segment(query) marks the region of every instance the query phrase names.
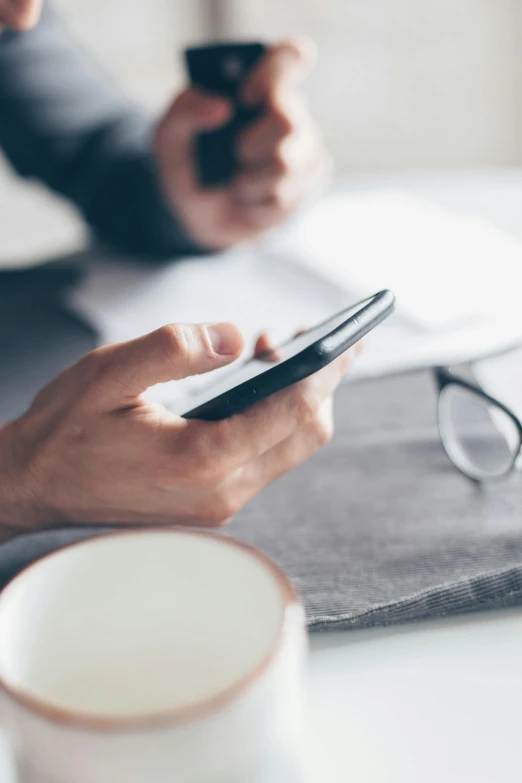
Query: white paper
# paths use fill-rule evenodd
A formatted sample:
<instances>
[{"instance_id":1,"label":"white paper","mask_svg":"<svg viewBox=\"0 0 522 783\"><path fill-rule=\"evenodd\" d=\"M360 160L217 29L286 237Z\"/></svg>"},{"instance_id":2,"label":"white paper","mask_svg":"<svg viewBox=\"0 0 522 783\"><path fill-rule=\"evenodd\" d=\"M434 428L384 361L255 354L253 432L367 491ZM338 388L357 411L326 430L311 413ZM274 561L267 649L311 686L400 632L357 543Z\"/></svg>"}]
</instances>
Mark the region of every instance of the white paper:
<instances>
[{"instance_id":1,"label":"white paper","mask_svg":"<svg viewBox=\"0 0 522 783\"><path fill-rule=\"evenodd\" d=\"M279 239L276 251L309 267L331 281L363 296L386 287L394 291L397 297L399 311L416 325L428 329L468 327L487 319L502 317L506 311L518 306L518 290L522 283L522 243L490 224L474 216L456 213L400 190L379 189L366 192L330 195L300 219Z\"/></svg>"},{"instance_id":2,"label":"white paper","mask_svg":"<svg viewBox=\"0 0 522 783\"><path fill-rule=\"evenodd\" d=\"M522 315L518 301L522 278L522 244L487 224L451 213L399 191L331 197L292 223L286 231L254 247L207 258L188 259L157 269L101 258L71 295L69 304L99 331L102 343L131 339L169 322L233 321L241 327L246 337L246 353L251 351L257 334L267 329L276 342L387 286L397 294L397 312L366 338L366 347L350 377L372 376L435 364L455 363L496 351L522 338ZM209 381L207 376L155 387L152 396L161 401L179 400Z\"/></svg>"}]
</instances>

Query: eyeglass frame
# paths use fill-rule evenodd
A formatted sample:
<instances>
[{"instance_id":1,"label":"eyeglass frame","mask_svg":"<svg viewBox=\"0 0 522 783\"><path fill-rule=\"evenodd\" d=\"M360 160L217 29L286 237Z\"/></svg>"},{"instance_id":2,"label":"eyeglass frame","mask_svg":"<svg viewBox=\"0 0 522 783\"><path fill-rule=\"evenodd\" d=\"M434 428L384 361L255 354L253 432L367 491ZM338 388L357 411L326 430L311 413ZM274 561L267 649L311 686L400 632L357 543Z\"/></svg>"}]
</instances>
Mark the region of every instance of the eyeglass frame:
<instances>
[{"instance_id":1,"label":"eyeglass frame","mask_svg":"<svg viewBox=\"0 0 522 783\"><path fill-rule=\"evenodd\" d=\"M438 391L438 427L443 447L449 459L455 468L469 480L478 484L503 480L516 470L517 464L522 458L522 421L513 410L496 398L488 394L477 384L471 382L452 372L449 367L437 366L432 369ZM514 424L518 432L519 438L519 445L508 468L500 474L488 476L486 475L481 478L472 475L454 461L446 446L445 440L442 432L440 416L440 403L442 391L452 385L465 389L506 414Z\"/></svg>"}]
</instances>

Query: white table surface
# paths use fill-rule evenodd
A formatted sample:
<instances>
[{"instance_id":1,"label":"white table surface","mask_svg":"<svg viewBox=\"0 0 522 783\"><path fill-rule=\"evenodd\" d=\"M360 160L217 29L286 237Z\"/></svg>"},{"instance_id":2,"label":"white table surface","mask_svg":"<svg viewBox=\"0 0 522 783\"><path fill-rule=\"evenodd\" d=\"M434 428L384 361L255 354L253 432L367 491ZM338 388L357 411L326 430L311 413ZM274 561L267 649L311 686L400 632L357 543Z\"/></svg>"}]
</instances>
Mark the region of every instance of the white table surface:
<instances>
[{"instance_id":1,"label":"white table surface","mask_svg":"<svg viewBox=\"0 0 522 783\"><path fill-rule=\"evenodd\" d=\"M312 732L318 753L310 783L427 783L509 783L522 780L522 755L520 749L522 690L522 609L466 616L382 629L327 633L312 637L309 689ZM484 215L503 228L522 237L522 172L499 171L459 174L429 174L364 181L361 185L399 185L448 207ZM0 783L11 783L7 766L3 767L0 745Z\"/></svg>"},{"instance_id":2,"label":"white table surface","mask_svg":"<svg viewBox=\"0 0 522 783\"><path fill-rule=\"evenodd\" d=\"M312 729L319 753L311 779L320 783L507 783L522 780L520 706L522 702L522 609L431 621L390 628L325 634L313 637L309 685Z\"/></svg>"},{"instance_id":3,"label":"white table surface","mask_svg":"<svg viewBox=\"0 0 522 783\"><path fill-rule=\"evenodd\" d=\"M519 783L522 777L520 706L522 702L522 609L432 621L383 629L326 633L312 636L308 687L311 735L315 746L308 783ZM13 783L11 775L0 743L0 783Z\"/></svg>"}]
</instances>

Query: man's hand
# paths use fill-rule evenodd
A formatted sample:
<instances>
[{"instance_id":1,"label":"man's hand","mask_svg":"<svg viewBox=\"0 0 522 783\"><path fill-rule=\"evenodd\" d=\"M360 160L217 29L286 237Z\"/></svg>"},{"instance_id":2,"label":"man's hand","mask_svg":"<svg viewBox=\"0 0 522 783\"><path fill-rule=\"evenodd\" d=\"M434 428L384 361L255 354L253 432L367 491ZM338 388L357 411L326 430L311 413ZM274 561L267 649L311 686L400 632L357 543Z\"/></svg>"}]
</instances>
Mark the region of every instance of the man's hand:
<instances>
[{"instance_id":1,"label":"man's hand","mask_svg":"<svg viewBox=\"0 0 522 783\"><path fill-rule=\"evenodd\" d=\"M186 420L147 400L142 393L153 384L206 372L234 361L242 350L242 334L231 324L206 326L169 325L131 342L107 346L88 354L40 393L30 410L22 418L0 429L0 539L20 532L75 523L107 523L221 525L263 487L304 461L330 438L333 429L332 394L350 365L350 351L311 377L259 403L243 413L219 422ZM265 336L258 342L257 351L266 350L270 345Z\"/></svg>"},{"instance_id":2,"label":"man's hand","mask_svg":"<svg viewBox=\"0 0 522 783\"><path fill-rule=\"evenodd\" d=\"M176 100L157 129L155 147L160 173L165 191L174 210L195 242L209 249L222 249L252 239L285 220L300 204L324 186L330 174L331 162L322 145L319 130L309 114L304 97L297 86L312 66L315 56L313 44L305 41L288 41L271 48L244 85L243 98L247 104L264 108L262 117L244 131L238 142L238 154L243 167L231 187L205 190L198 186L193 151L193 139L201 131L215 129L227 122L233 107L225 100L204 94L191 87Z\"/></svg>"}]
</instances>

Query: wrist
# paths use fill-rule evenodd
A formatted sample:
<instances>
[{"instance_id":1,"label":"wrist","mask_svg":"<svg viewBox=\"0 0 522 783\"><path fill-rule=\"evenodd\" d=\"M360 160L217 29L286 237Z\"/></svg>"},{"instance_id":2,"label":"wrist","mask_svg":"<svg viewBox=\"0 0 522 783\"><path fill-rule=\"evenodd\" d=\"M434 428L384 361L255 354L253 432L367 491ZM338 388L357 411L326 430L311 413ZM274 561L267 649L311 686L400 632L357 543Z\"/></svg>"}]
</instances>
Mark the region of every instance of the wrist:
<instances>
[{"instance_id":1,"label":"wrist","mask_svg":"<svg viewBox=\"0 0 522 783\"><path fill-rule=\"evenodd\" d=\"M12 422L0 427L0 543L20 533L30 531L38 526L33 504L29 502L30 494L27 490L22 461L19 455L17 446L21 441L20 427L19 422Z\"/></svg>"},{"instance_id":2,"label":"wrist","mask_svg":"<svg viewBox=\"0 0 522 783\"><path fill-rule=\"evenodd\" d=\"M169 193L156 156L152 153L144 159L141 174L144 180L140 185L139 192L146 192L147 198L142 207L142 219L147 228L146 232L146 250L154 256L171 260L172 257L197 256L208 254L212 249L199 241L189 226Z\"/></svg>"}]
</instances>

